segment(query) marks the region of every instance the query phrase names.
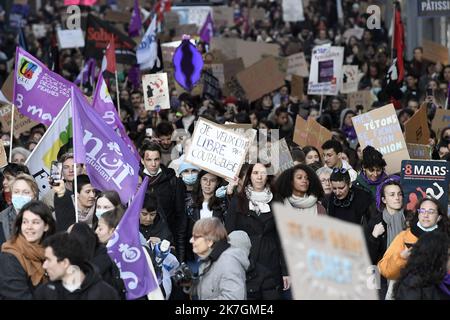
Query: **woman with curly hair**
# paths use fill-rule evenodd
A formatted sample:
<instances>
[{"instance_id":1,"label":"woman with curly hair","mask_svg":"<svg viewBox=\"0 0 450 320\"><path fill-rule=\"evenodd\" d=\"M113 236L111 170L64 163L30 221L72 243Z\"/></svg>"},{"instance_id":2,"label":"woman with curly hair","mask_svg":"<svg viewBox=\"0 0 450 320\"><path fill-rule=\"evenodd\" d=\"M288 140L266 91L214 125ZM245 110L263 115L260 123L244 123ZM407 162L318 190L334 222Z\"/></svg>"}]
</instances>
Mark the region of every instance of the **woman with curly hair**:
<instances>
[{"instance_id":1,"label":"woman with curly hair","mask_svg":"<svg viewBox=\"0 0 450 320\"><path fill-rule=\"evenodd\" d=\"M431 232L422 236L412 248L411 254L405 267L402 271L399 279L394 286L394 295L397 300L450 300L450 289L448 269L449 267L449 238L447 234L443 232Z\"/></svg>"},{"instance_id":2,"label":"woman with curly hair","mask_svg":"<svg viewBox=\"0 0 450 320\"><path fill-rule=\"evenodd\" d=\"M326 210L319 201L324 195L321 183L315 172L307 165L300 164L284 171L277 179L276 184L277 195L280 201L290 205L295 208L301 213L320 214L326 214Z\"/></svg>"}]
</instances>

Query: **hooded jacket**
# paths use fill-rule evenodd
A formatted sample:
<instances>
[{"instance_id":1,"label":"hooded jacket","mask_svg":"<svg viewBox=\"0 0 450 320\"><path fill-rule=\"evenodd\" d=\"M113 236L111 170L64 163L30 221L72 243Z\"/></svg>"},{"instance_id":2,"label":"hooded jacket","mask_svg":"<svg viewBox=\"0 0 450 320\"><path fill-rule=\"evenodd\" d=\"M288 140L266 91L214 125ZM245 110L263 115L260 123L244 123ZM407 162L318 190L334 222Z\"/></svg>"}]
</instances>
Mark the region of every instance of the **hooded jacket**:
<instances>
[{"instance_id":1,"label":"hooded jacket","mask_svg":"<svg viewBox=\"0 0 450 320\"><path fill-rule=\"evenodd\" d=\"M106 283L95 270L91 264L87 263L81 267L86 277L79 288L72 292L68 291L62 284L62 280L48 282L48 283L40 285L34 292L34 299L39 300L118 300L119 298L118 294L115 289Z\"/></svg>"},{"instance_id":2,"label":"hooded jacket","mask_svg":"<svg viewBox=\"0 0 450 320\"><path fill-rule=\"evenodd\" d=\"M215 243L212 251L208 257L201 264L199 270L199 278L193 288L193 293L197 294L199 300L246 300L246 271L250 264L246 250L238 248L232 247L224 240Z\"/></svg>"}]
</instances>

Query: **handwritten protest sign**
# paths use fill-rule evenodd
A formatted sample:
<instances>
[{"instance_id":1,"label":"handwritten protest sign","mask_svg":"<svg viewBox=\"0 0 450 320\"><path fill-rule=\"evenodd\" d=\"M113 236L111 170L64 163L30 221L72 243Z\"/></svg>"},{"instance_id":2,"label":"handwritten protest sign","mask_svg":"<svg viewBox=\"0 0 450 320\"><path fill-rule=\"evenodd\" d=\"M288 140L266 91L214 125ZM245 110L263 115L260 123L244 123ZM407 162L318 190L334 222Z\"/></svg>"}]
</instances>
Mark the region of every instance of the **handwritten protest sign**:
<instances>
[{"instance_id":1,"label":"handwritten protest sign","mask_svg":"<svg viewBox=\"0 0 450 320\"><path fill-rule=\"evenodd\" d=\"M363 114L353 117L352 121L362 149L369 145L373 146L377 150L382 153L387 165L386 170L388 174L393 174L401 171L401 160L409 160L409 154L406 145L398 120L393 104L390 104L385 106Z\"/></svg>"},{"instance_id":2,"label":"handwritten protest sign","mask_svg":"<svg viewBox=\"0 0 450 320\"><path fill-rule=\"evenodd\" d=\"M321 147L325 141L330 140L332 136L331 132L327 129L319 124L318 122L311 118L306 121L301 117L297 115L294 131L293 141L297 144L302 147L308 146L308 145L316 147L320 151L322 150Z\"/></svg>"},{"instance_id":3,"label":"handwritten protest sign","mask_svg":"<svg viewBox=\"0 0 450 320\"><path fill-rule=\"evenodd\" d=\"M373 101L372 95L370 90L362 90L356 92L350 93L347 95L348 105L352 110L356 112L356 106L358 105L362 105L363 107L363 111L365 112L369 111L372 105Z\"/></svg>"},{"instance_id":4,"label":"handwritten protest sign","mask_svg":"<svg viewBox=\"0 0 450 320\"><path fill-rule=\"evenodd\" d=\"M361 77L358 68L358 66L354 65L344 65L342 71L343 78L342 81L342 87L340 91L342 94L356 92L358 89L358 85Z\"/></svg>"},{"instance_id":5,"label":"handwritten protest sign","mask_svg":"<svg viewBox=\"0 0 450 320\"><path fill-rule=\"evenodd\" d=\"M325 216L316 215L300 214L290 205L283 205L277 202L273 206L277 229L284 249L286 259L289 273L292 279L293 299L298 300L378 300L376 287L377 281L376 274L371 275L374 271L370 261L363 232L361 226Z\"/></svg>"},{"instance_id":6,"label":"handwritten protest sign","mask_svg":"<svg viewBox=\"0 0 450 320\"><path fill-rule=\"evenodd\" d=\"M144 101L146 110L165 109L170 109L170 98L169 94L167 73L157 73L155 74L149 74L143 75L142 80L143 87L144 91Z\"/></svg>"},{"instance_id":7,"label":"handwritten protest sign","mask_svg":"<svg viewBox=\"0 0 450 320\"><path fill-rule=\"evenodd\" d=\"M423 59L436 63L441 63L445 65L449 64L449 52L447 47L435 42L427 40L428 39L423 39L422 43L423 51Z\"/></svg>"},{"instance_id":8,"label":"handwritten protest sign","mask_svg":"<svg viewBox=\"0 0 450 320\"><path fill-rule=\"evenodd\" d=\"M441 130L447 127L450 126L450 110L440 109L436 109L435 117L434 118L432 124L432 129L436 132L436 136L440 138Z\"/></svg>"},{"instance_id":9,"label":"handwritten protest sign","mask_svg":"<svg viewBox=\"0 0 450 320\"><path fill-rule=\"evenodd\" d=\"M428 125L427 111L427 107L423 105L413 116L404 123L405 131L405 139L407 143L424 144L428 144L430 137L430 131Z\"/></svg>"},{"instance_id":10,"label":"handwritten protest sign","mask_svg":"<svg viewBox=\"0 0 450 320\"><path fill-rule=\"evenodd\" d=\"M287 61L286 80L290 81L293 74L301 77L305 77L305 78L309 76L308 65L307 63L303 52L302 52L295 54L291 55L286 58Z\"/></svg>"},{"instance_id":11,"label":"handwritten protest sign","mask_svg":"<svg viewBox=\"0 0 450 320\"><path fill-rule=\"evenodd\" d=\"M24 132L29 130L33 127L39 123L33 121L27 117L18 112L17 108L14 108L14 124L13 135L17 138ZM5 105L0 110L0 121L2 125L2 129L6 132L9 132L11 129L11 105Z\"/></svg>"},{"instance_id":12,"label":"handwritten protest sign","mask_svg":"<svg viewBox=\"0 0 450 320\"><path fill-rule=\"evenodd\" d=\"M292 75L291 84L291 96L296 97L301 100L303 98L304 82L302 77L296 75Z\"/></svg>"},{"instance_id":13,"label":"handwritten protest sign","mask_svg":"<svg viewBox=\"0 0 450 320\"><path fill-rule=\"evenodd\" d=\"M8 163L6 155L6 152L4 146L3 140L0 139L0 168L1 168L5 167Z\"/></svg>"},{"instance_id":14,"label":"handwritten protest sign","mask_svg":"<svg viewBox=\"0 0 450 320\"><path fill-rule=\"evenodd\" d=\"M315 95L337 95L341 86L342 76L342 68L344 52L344 47L321 46L313 48L308 87L308 94Z\"/></svg>"},{"instance_id":15,"label":"handwritten protest sign","mask_svg":"<svg viewBox=\"0 0 450 320\"><path fill-rule=\"evenodd\" d=\"M448 194L450 178L450 164L446 161L441 161L405 160L401 161L401 183L403 188L405 205L407 210L414 210L418 201L427 196L437 199L441 204L443 209L448 207Z\"/></svg>"},{"instance_id":16,"label":"handwritten protest sign","mask_svg":"<svg viewBox=\"0 0 450 320\"><path fill-rule=\"evenodd\" d=\"M239 173L246 156L250 143L249 139L244 136L235 133L225 127L200 117L196 123L191 145L186 156L186 161L195 165L200 168L226 179L234 179Z\"/></svg>"},{"instance_id":17,"label":"handwritten protest sign","mask_svg":"<svg viewBox=\"0 0 450 320\"><path fill-rule=\"evenodd\" d=\"M416 159L429 160L431 159L432 151L432 147L429 145L407 143L407 148L411 159Z\"/></svg>"}]
</instances>

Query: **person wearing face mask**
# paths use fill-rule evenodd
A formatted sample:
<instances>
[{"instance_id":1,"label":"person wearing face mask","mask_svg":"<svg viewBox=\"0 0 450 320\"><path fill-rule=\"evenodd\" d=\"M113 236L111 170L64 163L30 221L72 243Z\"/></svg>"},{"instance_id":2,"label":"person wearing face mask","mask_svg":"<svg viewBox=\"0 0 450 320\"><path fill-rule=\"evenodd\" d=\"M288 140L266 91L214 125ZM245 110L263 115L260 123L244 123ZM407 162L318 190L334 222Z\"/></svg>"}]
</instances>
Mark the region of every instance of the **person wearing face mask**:
<instances>
[{"instance_id":1,"label":"person wearing face mask","mask_svg":"<svg viewBox=\"0 0 450 320\"><path fill-rule=\"evenodd\" d=\"M16 176L22 173L30 174L28 168L24 165L14 163L10 163L3 168L2 175L2 184L3 188L0 194L0 212L9 207L12 203L11 184Z\"/></svg>"},{"instance_id":2,"label":"person wearing face mask","mask_svg":"<svg viewBox=\"0 0 450 320\"><path fill-rule=\"evenodd\" d=\"M0 299L31 300L36 287L47 280L47 276L43 267L44 257L44 249L42 245L42 241L55 232L55 223L50 210L47 205L40 201L32 200L21 207L13 226L13 231L10 239L1 245L0 262Z\"/></svg>"},{"instance_id":3,"label":"person wearing face mask","mask_svg":"<svg viewBox=\"0 0 450 320\"><path fill-rule=\"evenodd\" d=\"M121 202L119 194L113 190L107 190L109 191L104 191L100 193L96 201L95 208L95 215L93 218L93 228L95 231L97 224L101 217L103 213L112 210L117 207L121 207L124 211L124 208Z\"/></svg>"},{"instance_id":4,"label":"person wearing face mask","mask_svg":"<svg viewBox=\"0 0 450 320\"><path fill-rule=\"evenodd\" d=\"M381 153L371 146L368 146L363 149L362 164L362 169L357 178L354 185L370 193L375 200L377 190L377 186L379 185L386 179L387 175L385 171L386 163Z\"/></svg>"},{"instance_id":5,"label":"person wearing face mask","mask_svg":"<svg viewBox=\"0 0 450 320\"><path fill-rule=\"evenodd\" d=\"M12 194L11 199L11 205L0 213L0 244L4 242L10 238L12 234L14 222L16 218L17 212L19 212L23 206L32 200L37 200L39 195L39 189L33 177L27 174L22 173L22 174L17 175L11 185L11 190Z\"/></svg>"},{"instance_id":6,"label":"person wearing face mask","mask_svg":"<svg viewBox=\"0 0 450 320\"><path fill-rule=\"evenodd\" d=\"M401 271L405 266L411 253L412 247L423 234L437 230L450 235L450 228L449 219L446 212L442 209L439 201L427 197L419 201L416 212L412 219L408 228L400 233L395 237L382 258L378 263L378 267L381 275L390 280L398 280Z\"/></svg>"}]
</instances>

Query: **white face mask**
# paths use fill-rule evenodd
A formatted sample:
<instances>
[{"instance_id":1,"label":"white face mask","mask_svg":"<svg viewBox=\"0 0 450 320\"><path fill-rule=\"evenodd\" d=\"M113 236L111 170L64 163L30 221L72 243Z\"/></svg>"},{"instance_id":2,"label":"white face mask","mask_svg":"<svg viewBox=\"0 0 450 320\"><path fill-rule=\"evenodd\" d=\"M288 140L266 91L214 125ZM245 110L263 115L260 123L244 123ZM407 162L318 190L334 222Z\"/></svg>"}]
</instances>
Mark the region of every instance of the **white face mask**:
<instances>
[{"instance_id":1,"label":"white face mask","mask_svg":"<svg viewBox=\"0 0 450 320\"><path fill-rule=\"evenodd\" d=\"M108 211L111 211L107 209L97 209L95 212L96 215L99 220L103 214L104 213Z\"/></svg>"}]
</instances>

